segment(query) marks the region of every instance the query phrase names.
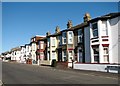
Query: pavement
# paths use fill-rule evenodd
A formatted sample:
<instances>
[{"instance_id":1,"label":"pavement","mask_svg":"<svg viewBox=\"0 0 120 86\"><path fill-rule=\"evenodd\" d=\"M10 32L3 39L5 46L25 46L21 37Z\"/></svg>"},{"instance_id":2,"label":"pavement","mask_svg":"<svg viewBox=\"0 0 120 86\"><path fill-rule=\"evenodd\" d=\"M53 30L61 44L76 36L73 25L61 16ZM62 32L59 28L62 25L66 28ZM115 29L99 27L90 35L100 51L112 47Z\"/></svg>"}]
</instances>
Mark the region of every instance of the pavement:
<instances>
[{"instance_id":1,"label":"pavement","mask_svg":"<svg viewBox=\"0 0 120 86\"><path fill-rule=\"evenodd\" d=\"M25 64L15 63L3 62L3 75L2 82L6 84L116 84L117 86L118 82L118 74L110 73L99 72L93 71L78 70L74 70L69 68L63 69L56 68L48 66L43 66L33 65Z\"/></svg>"}]
</instances>

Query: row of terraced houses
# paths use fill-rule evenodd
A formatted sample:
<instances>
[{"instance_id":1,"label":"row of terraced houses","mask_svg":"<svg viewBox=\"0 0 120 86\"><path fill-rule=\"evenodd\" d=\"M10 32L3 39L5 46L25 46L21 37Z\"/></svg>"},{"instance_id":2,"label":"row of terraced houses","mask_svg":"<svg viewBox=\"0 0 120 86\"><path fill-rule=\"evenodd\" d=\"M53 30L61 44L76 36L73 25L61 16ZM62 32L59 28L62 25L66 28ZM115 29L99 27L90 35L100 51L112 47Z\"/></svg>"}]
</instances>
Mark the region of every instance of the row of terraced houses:
<instances>
[{"instance_id":1,"label":"row of terraced houses","mask_svg":"<svg viewBox=\"0 0 120 86\"><path fill-rule=\"evenodd\" d=\"M83 23L81 23L75 26L72 25L72 21L70 19L67 24L67 29L61 31L58 25L55 30L55 31L54 35L49 32L46 33L46 36L41 36L37 35L31 38L29 44L25 44L24 46L20 46L12 49L9 51L2 53L1 57L3 57L3 59L9 58L11 61L15 61L21 63L33 64L44 65L51 65L53 61L57 61L57 65L60 65L66 67L73 67L73 62L74 64L74 68L77 69L89 69L89 66L87 65L94 65L96 66L89 70L98 70L94 68L98 66L97 65L107 66L113 64L117 65L119 64L118 57L118 29L119 31L118 24L120 23L119 18L120 20L120 13L116 12L117 13L111 13L98 17L91 19L91 17L89 13L86 13L83 18ZM111 66L107 68L112 68Z\"/></svg>"}]
</instances>

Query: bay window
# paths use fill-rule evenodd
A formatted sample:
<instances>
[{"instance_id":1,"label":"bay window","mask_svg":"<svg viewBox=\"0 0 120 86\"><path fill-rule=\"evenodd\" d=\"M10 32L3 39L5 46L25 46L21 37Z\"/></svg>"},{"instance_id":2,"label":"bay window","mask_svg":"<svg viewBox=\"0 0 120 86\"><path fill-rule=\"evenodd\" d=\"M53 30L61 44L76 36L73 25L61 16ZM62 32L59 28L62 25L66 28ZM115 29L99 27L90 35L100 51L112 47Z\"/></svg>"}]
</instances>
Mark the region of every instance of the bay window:
<instances>
[{"instance_id":1,"label":"bay window","mask_svg":"<svg viewBox=\"0 0 120 86\"><path fill-rule=\"evenodd\" d=\"M107 36L108 35L107 26L107 22L106 21L102 21L102 34L103 36Z\"/></svg>"},{"instance_id":2,"label":"bay window","mask_svg":"<svg viewBox=\"0 0 120 86\"><path fill-rule=\"evenodd\" d=\"M63 44L66 44L66 32L63 32L62 36L63 38Z\"/></svg>"},{"instance_id":3,"label":"bay window","mask_svg":"<svg viewBox=\"0 0 120 86\"><path fill-rule=\"evenodd\" d=\"M50 47L50 38L48 38L47 41L47 47Z\"/></svg>"},{"instance_id":4,"label":"bay window","mask_svg":"<svg viewBox=\"0 0 120 86\"><path fill-rule=\"evenodd\" d=\"M93 48L94 57L94 61L95 63L99 63L99 46L97 46Z\"/></svg>"},{"instance_id":5,"label":"bay window","mask_svg":"<svg viewBox=\"0 0 120 86\"><path fill-rule=\"evenodd\" d=\"M109 61L109 54L108 47L103 47L103 54L104 62L108 63Z\"/></svg>"},{"instance_id":6,"label":"bay window","mask_svg":"<svg viewBox=\"0 0 120 86\"><path fill-rule=\"evenodd\" d=\"M52 41L52 46L55 46L55 38L53 36Z\"/></svg>"},{"instance_id":7,"label":"bay window","mask_svg":"<svg viewBox=\"0 0 120 86\"><path fill-rule=\"evenodd\" d=\"M41 49L45 48L44 47L44 44L42 42L41 44Z\"/></svg>"},{"instance_id":8,"label":"bay window","mask_svg":"<svg viewBox=\"0 0 120 86\"><path fill-rule=\"evenodd\" d=\"M74 32L70 31L68 33L68 44L72 44L73 42L73 33Z\"/></svg>"},{"instance_id":9,"label":"bay window","mask_svg":"<svg viewBox=\"0 0 120 86\"><path fill-rule=\"evenodd\" d=\"M63 50L63 61L67 61L66 54L66 50Z\"/></svg>"},{"instance_id":10,"label":"bay window","mask_svg":"<svg viewBox=\"0 0 120 86\"><path fill-rule=\"evenodd\" d=\"M55 51L52 51L52 59L55 59Z\"/></svg>"},{"instance_id":11,"label":"bay window","mask_svg":"<svg viewBox=\"0 0 120 86\"><path fill-rule=\"evenodd\" d=\"M93 37L98 37L98 28L97 23L93 23L92 26Z\"/></svg>"}]
</instances>

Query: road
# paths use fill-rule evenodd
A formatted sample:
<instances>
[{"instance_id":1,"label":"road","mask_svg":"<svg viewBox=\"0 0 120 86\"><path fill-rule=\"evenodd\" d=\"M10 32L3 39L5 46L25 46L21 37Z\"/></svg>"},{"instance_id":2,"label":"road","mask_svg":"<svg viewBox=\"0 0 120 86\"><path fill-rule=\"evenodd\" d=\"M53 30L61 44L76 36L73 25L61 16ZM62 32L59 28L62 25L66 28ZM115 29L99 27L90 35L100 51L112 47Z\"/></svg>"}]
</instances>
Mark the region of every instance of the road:
<instances>
[{"instance_id":1,"label":"road","mask_svg":"<svg viewBox=\"0 0 120 86\"><path fill-rule=\"evenodd\" d=\"M116 74L108 74L93 72L73 71L75 70L63 70L49 67L45 66L30 65L26 64L12 63L7 62L3 62L2 65L2 82L5 84L118 84L118 78Z\"/></svg>"}]
</instances>

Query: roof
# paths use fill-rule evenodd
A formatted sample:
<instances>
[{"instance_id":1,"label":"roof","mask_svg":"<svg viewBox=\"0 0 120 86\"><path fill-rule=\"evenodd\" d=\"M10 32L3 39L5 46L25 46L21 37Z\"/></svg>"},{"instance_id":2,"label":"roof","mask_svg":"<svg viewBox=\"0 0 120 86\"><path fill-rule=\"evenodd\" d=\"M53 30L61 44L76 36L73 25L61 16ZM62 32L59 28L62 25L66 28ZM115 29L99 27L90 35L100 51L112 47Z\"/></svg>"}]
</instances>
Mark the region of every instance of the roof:
<instances>
[{"instance_id":1,"label":"roof","mask_svg":"<svg viewBox=\"0 0 120 86\"><path fill-rule=\"evenodd\" d=\"M22 49L19 47L14 47L16 48L12 48L11 51L20 51Z\"/></svg>"},{"instance_id":2,"label":"roof","mask_svg":"<svg viewBox=\"0 0 120 86\"><path fill-rule=\"evenodd\" d=\"M12 52L9 51L5 51L7 52L3 52L2 55L10 54Z\"/></svg>"},{"instance_id":3,"label":"roof","mask_svg":"<svg viewBox=\"0 0 120 86\"><path fill-rule=\"evenodd\" d=\"M93 22L99 20L105 20L114 18L120 16L120 12L115 12L117 13L111 13L98 17L95 18L90 20L89 22Z\"/></svg>"},{"instance_id":4,"label":"roof","mask_svg":"<svg viewBox=\"0 0 120 86\"><path fill-rule=\"evenodd\" d=\"M60 32L52 34L46 37L56 36L60 35L62 31L60 31Z\"/></svg>"},{"instance_id":5,"label":"roof","mask_svg":"<svg viewBox=\"0 0 120 86\"><path fill-rule=\"evenodd\" d=\"M31 44L25 44L25 46L29 46Z\"/></svg>"},{"instance_id":6,"label":"roof","mask_svg":"<svg viewBox=\"0 0 120 86\"><path fill-rule=\"evenodd\" d=\"M31 36L31 40L33 38L39 37L38 38L46 37L44 36L36 35L32 37Z\"/></svg>"},{"instance_id":7,"label":"roof","mask_svg":"<svg viewBox=\"0 0 120 86\"><path fill-rule=\"evenodd\" d=\"M81 28L84 27L88 26L90 24L88 22L84 22L82 23L77 25L71 28L72 30L76 30Z\"/></svg>"},{"instance_id":8,"label":"roof","mask_svg":"<svg viewBox=\"0 0 120 86\"><path fill-rule=\"evenodd\" d=\"M42 41L48 39L45 37L40 39L37 41Z\"/></svg>"}]
</instances>

